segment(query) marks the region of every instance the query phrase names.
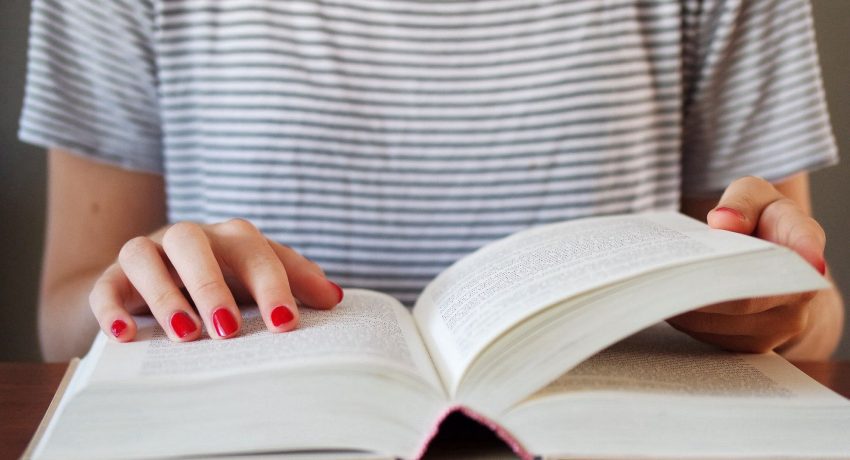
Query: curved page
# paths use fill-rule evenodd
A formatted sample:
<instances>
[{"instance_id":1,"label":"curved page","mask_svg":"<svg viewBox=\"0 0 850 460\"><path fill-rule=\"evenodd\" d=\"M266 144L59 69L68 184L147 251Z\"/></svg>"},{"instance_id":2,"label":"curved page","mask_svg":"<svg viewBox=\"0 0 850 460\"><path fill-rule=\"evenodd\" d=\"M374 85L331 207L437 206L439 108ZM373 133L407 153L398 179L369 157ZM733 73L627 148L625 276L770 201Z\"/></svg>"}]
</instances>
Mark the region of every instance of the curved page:
<instances>
[{"instance_id":1,"label":"curved page","mask_svg":"<svg viewBox=\"0 0 850 460\"><path fill-rule=\"evenodd\" d=\"M454 394L463 373L482 350L515 324L554 304L591 290L658 269L736 254L769 249L771 244L751 237L713 229L702 223L674 212L594 218L535 227L490 244L457 262L428 285L414 308L414 316L439 371L450 392Z\"/></svg>"}]
</instances>

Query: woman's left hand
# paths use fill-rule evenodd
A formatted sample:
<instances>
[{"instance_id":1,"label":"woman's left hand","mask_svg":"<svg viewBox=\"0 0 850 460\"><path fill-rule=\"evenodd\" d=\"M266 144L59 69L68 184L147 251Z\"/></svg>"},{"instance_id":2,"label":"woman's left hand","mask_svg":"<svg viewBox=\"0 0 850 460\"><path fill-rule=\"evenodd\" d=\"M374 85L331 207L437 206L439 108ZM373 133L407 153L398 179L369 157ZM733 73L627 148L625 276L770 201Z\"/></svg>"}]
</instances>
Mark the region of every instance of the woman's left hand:
<instances>
[{"instance_id":1,"label":"woman's left hand","mask_svg":"<svg viewBox=\"0 0 850 460\"><path fill-rule=\"evenodd\" d=\"M767 352L795 340L807 330L813 305L820 294L816 291L797 294L732 301L712 305L668 319L671 325L697 339L729 350L748 352ZM745 177L734 182L727 188L716 207L707 214L707 222L711 227L750 235L782 245L794 250L822 274L827 271L824 258L825 238L824 230L804 209L781 193L770 182L754 177Z\"/></svg>"}]
</instances>

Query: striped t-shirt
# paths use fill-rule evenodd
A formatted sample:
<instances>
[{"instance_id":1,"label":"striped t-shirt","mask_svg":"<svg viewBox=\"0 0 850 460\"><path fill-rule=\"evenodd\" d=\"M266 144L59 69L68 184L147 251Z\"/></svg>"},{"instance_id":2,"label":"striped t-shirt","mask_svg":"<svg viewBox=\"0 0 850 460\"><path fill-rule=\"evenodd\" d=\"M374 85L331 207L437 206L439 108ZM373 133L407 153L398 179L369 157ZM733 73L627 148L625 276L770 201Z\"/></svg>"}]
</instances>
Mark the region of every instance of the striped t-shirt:
<instances>
[{"instance_id":1,"label":"striped t-shirt","mask_svg":"<svg viewBox=\"0 0 850 460\"><path fill-rule=\"evenodd\" d=\"M824 102L808 4L802 1L450 0L34 0L28 75L20 138L45 147L59 147L126 168L165 174L170 221L218 222L235 216L249 219L270 237L289 245L320 264L341 285L379 289L411 304L425 284L453 261L492 240L532 225L592 215L678 208L682 196L716 195L735 177L752 174L774 180L836 162L837 157Z\"/></svg>"}]
</instances>

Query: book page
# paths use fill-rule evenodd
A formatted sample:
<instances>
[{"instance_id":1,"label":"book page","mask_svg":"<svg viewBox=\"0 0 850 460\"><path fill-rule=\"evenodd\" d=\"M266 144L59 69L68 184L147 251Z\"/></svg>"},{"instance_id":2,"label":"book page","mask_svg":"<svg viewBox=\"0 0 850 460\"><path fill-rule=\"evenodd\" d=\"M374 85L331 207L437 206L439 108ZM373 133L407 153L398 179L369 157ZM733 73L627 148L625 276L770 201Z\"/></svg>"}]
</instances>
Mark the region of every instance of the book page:
<instances>
[{"instance_id":1,"label":"book page","mask_svg":"<svg viewBox=\"0 0 850 460\"><path fill-rule=\"evenodd\" d=\"M638 394L671 396L752 399L772 399L784 402L803 400L807 405L840 401L840 397L812 380L775 353L761 354L740 354L727 352L689 337L665 323L660 323L615 344L590 358L569 371L528 399L543 398L554 395L585 394L592 392L614 392L629 393L630 398Z\"/></svg>"},{"instance_id":2,"label":"book page","mask_svg":"<svg viewBox=\"0 0 850 460\"><path fill-rule=\"evenodd\" d=\"M710 228L705 224L673 212L596 218L537 227L488 245L450 267L425 289L414 310L414 315L441 374L449 388L454 388L468 365L486 346L515 324L551 305L582 293L658 269L737 253L769 249L771 244L756 239Z\"/></svg>"},{"instance_id":3,"label":"book page","mask_svg":"<svg viewBox=\"0 0 850 460\"><path fill-rule=\"evenodd\" d=\"M544 458L693 458L754 458L846 458L850 448L850 402L816 382L776 354L734 354L697 341L661 322L607 348L566 373L541 390L510 408L497 419L537 455Z\"/></svg>"},{"instance_id":4,"label":"book page","mask_svg":"<svg viewBox=\"0 0 850 460\"><path fill-rule=\"evenodd\" d=\"M293 453L381 452L392 458L408 457L419 448L422 436L445 409L446 396L408 310L393 298L376 292L346 289L344 302L327 312L302 308L300 328L286 333L267 332L256 308L243 308L243 335L222 341L205 337L195 342L173 343L166 338L152 319L139 318L142 325L138 342L117 343L100 334L71 382L78 390L66 393L36 452L46 458L205 458L224 454Z\"/></svg>"},{"instance_id":5,"label":"book page","mask_svg":"<svg viewBox=\"0 0 850 460\"><path fill-rule=\"evenodd\" d=\"M227 374L291 366L332 366L334 362L359 362L386 365L422 375L436 386L441 386L408 311L394 299L383 294L362 290L347 290L343 302L332 310L324 311L301 307L299 329L284 333L272 333L267 330L256 307L242 309L243 325L239 336L228 340L214 340L206 336L194 342L176 343L169 340L158 325L149 320L134 342L123 344L110 341L106 344L92 377L92 381L156 379L188 379L218 374Z\"/></svg>"}]
</instances>

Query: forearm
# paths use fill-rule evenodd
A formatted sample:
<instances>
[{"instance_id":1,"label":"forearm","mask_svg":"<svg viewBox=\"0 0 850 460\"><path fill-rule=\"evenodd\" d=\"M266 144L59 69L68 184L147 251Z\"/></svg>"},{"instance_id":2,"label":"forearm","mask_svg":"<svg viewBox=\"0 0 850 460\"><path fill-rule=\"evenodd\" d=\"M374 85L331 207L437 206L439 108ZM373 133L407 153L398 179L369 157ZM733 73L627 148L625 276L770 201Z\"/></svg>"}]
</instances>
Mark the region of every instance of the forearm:
<instances>
[{"instance_id":1,"label":"forearm","mask_svg":"<svg viewBox=\"0 0 850 460\"><path fill-rule=\"evenodd\" d=\"M106 268L114 262L122 245L132 237L149 233L166 224L164 181L160 175L125 170L58 149L50 149L48 156L48 173L47 214L38 311L38 328L43 357L49 361L65 360L85 353L96 333L97 325L89 304L89 294L96 281Z\"/></svg>"},{"instance_id":2,"label":"forearm","mask_svg":"<svg viewBox=\"0 0 850 460\"><path fill-rule=\"evenodd\" d=\"M92 287L102 271L91 270L44 287L41 292L39 310L38 327L41 350L44 360L49 362L64 361L84 355L89 348L95 335L99 330L98 325L90 309L88 297Z\"/></svg>"}]
</instances>

